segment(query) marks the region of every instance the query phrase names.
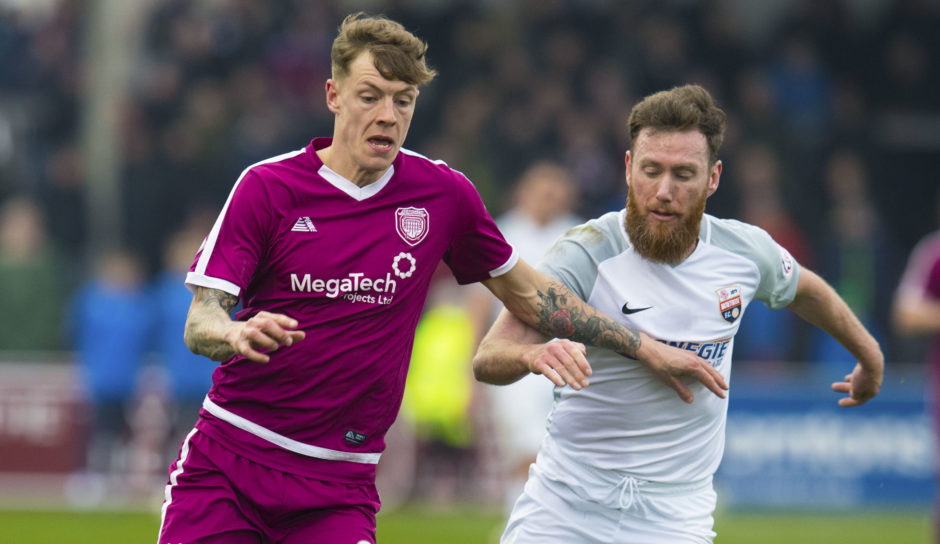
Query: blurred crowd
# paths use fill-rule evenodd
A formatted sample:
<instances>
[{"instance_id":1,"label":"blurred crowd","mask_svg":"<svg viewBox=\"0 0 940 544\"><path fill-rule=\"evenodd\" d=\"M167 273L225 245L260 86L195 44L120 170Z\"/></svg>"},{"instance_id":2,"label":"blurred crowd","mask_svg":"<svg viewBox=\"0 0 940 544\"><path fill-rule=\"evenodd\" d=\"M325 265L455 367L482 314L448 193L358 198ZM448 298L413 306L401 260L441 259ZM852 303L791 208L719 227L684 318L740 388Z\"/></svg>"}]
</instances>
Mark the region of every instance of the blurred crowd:
<instances>
[{"instance_id":1,"label":"blurred crowd","mask_svg":"<svg viewBox=\"0 0 940 544\"><path fill-rule=\"evenodd\" d=\"M691 81L707 87L729 114L729 133L723 148L722 189L709 201L708 213L758 224L833 285L885 346L888 360L914 356L892 334L888 320L890 301L907 253L937 223L940 158L940 60L940 3L932 0L806 0L793 2L557 0L435 0L359 1L155 0L147 2L126 93L117 103L120 193L124 230L114 234L123 250L102 255L89 234L89 172L83 139L88 87L89 0L29 2L0 1L0 299L0 350L73 350L90 360L128 361L158 351L172 368L191 369L180 346L188 294L182 284L183 272L240 172L255 161L305 146L312 137L329 134L333 121L323 99L331 41L344 14L360 9L393 17L430 43L429 60L441 75L422 92L406 146L467 173L496 217L518 203L512 188L530 166L549 159L574 181L561 213L589 217L623 207L627 114L638 97ZM735 343L735 363L794 361L845 368L846 352L803 329L788 312L773 313L753 305ZM202 395L211 365L204 361L194 386L175 369L168 372L189 404ZM103 408L127 384L99 382ZM121 326L119 345L101 345L103 332ZM102 376L119 374L103 363Z\"/></svg>"}]
</instances>

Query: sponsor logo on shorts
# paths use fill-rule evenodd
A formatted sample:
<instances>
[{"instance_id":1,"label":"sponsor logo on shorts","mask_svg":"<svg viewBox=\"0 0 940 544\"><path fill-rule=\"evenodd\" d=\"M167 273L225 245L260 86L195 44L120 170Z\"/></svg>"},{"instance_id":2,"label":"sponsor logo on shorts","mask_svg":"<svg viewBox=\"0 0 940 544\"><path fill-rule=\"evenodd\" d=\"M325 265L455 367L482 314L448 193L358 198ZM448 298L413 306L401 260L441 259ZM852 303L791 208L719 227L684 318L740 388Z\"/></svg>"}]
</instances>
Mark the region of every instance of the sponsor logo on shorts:
<instances>
[{"instance_id":1,"label":"sponsor logo on shorts","mask_svg":"<svg viewBox=\"0 0 940 544\"><path fill-rule=\"evenodd\" d=\"M358 446L363 444L368 437L367 435L351 430L347 429L344 434L344 439L345 441Z\"/></svg>"}]
</instances>

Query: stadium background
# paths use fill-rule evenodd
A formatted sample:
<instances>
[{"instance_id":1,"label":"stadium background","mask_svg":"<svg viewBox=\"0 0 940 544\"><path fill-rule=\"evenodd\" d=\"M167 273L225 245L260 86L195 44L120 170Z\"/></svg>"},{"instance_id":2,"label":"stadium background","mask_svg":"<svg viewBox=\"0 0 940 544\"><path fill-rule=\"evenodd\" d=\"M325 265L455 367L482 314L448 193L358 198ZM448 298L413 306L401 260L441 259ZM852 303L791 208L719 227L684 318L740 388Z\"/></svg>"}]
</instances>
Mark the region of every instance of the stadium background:
<instances>
[{"instance_id":1,"label":"stadium background","mask_svg":"<svg viewBox=\"0 0 940 544\"><path fill-rule=\"evenodd\" d=\"M419 0L334 2L225 0L0 0L0 207L24 199L37 205L43 217L38 264L25 270L6 255L17 234L0 246L0 392L0 500L6 509L0 541L24 542L14 519L29 520L26 509L110 509L130 505L145 517L159 510L151 497L112 495L90 504L69 482L81 444L83 392L78 384L69 308L111 250L131 248L141 260L141 280L152 285L169 271L165 250L181 231L203 229L216 213L241 169L255 161L299 147L333 127L321 93L329 71L329 46L342 16L358 9L389 15L430 42L429 61L441 74L422 93L406 147L446 161L472 178L494 216L509 206L509 187L526 165L551 157L572 169L580 185L579 213L588 217L622 206L626 115L637 97L690 81L710 88L730 116L721 188L709 203L709 213L760 224L834 285L883 342L889 364L884 399L850 415L823 407L825 385L844 356L797 323L758 317L734 355L741 432L729 423L728 493L718 523L755 509L780 516L812 508L837 516L829 525L861 527L868 536L881 534L865 525L892 515L882 526L924 539L933 495L934 454L924 402L923 343L894 336L887 316L898 275L915 241L937 226L940 182L940 3L934 0L683 0L623 2L599 0ZM420 497L390 491L387 523L393 526L396 509L415 520L456 513L455 519L479 518L490 534L500 522L488 493L495 475L487 466L486 434L478 432L467 447L474 463L468 486L428 514ZM860 420L877 422L868 437L842 447L767 446L770 432L797 442L850 436ZM806 541L829 541L802 519L791 523ZM139 383L152 383L160 357L150 353ZM870 449L880 438L888 447L867 461L853 451ZM67 514L54 514L39 526L66 525ZM762 398L768 388L786 395Z\"/></svg>"}]
</instances>

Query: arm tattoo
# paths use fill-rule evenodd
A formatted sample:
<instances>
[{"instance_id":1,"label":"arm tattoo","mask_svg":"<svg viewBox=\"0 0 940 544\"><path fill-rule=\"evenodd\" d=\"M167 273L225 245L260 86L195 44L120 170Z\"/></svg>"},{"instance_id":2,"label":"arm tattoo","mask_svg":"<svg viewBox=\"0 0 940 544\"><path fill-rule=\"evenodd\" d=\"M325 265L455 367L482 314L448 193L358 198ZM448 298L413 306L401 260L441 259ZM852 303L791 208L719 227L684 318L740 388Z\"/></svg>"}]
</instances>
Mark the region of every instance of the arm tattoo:
<instances>
[{"instance_id":1,"label":"arm tattoo","mask_svg":"<svg viewBox=\"0 0 940 544\"><path fill-rule=\"evenodd\" d=\"M545 292L538 291L539 314L537 320L537 329L544 334L559 338L567 338L587 344L606 348L634 358L641 343L639 334L591 308L562 284L556 281L551 281Z\"/></svg>"},{"instance_id":2,"label":"arm tattoo","mask_svg":"<svg viewBox=\"0 0 940 544\"><path fill-rule=\"evenodd\" d=\"M232 357L235 353L234 349L224 340L223 336L226 325L231 321L229 315L238 302L238 297L220 290L202 287L197 287L186 323L185 338L187 346L195 353L203 355L215 361L223 361Z\"/></svg>"},{"instance_id":3,"label":"arm tattoo","mask_svg":"<svg viewBox=\"0 0 940 544\"><path fill-rule=\"evenodd\" d=\"M238 303L238 297L221 290L206 288L198 288L196 295L201 301L208 306L215 304L222 308L229 315Z\"/></svg>"}]
</instances>

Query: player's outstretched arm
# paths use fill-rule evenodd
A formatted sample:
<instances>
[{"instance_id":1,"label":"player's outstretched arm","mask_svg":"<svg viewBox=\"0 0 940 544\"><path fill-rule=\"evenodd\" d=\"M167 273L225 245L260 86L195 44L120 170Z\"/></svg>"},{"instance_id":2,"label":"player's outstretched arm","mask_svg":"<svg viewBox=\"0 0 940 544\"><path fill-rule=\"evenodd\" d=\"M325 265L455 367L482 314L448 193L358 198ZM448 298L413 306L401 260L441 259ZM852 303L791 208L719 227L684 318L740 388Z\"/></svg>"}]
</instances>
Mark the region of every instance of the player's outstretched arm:
<instances>
[{"instance_id":1,"label":"player's outstretched arm","mask_svg":"<svg viewBox=\"0 0 940 544\"><path fill-rule=\"evenodd\" d=\"M815 273L805 268L801 270L795 298L788 307L808 322L823 329L843 345L858 361L851 374L847 374L844 381L833 383L832 390L849 395L839 399L839 405L845 407L860 405L872 398L878 393L883 379L884 359L880 346L834 289Z\"/></svg>"},{"instance_id":2,"label":"player's outstretched arm","mask_svg":"<svg viewBox=\"0 0 940 544\"><path fill-rule=\"evenodd\" d=\"M720 373L696 354L657 342L641 332L625 327L587 304L561 283L535 270L521 259L514 268L505 274L483 282L503 303L520 320L545 336L564 339L605 348L641 361L657 378L670 387L686 402L692 402L693 394L683 383L684 379L697 379L716 395L723 398L728 387Z\"/></svg>"},{"instance_id":3,"label":"player's outstretched arm","mask_svg":"<svg viewBox=\"0 0 940 544\"><path fill-rule=\"evenodd\" d=\"M298 325L297 321L283 314L276 314L262 311L246 321L232 321L230 314L237 304L238 298L224 291L197 286L187 317L184 334L184 341L191 351L217 361L224 361L238 354L258 363L267 363L270 359L268 355L257 350L256 348L272 351L303 339L305 335L304 331L294 330Z\"/></svg>"}]
</instances>

